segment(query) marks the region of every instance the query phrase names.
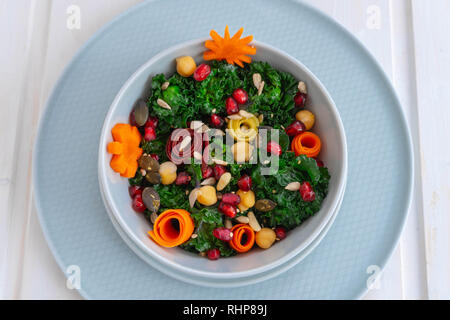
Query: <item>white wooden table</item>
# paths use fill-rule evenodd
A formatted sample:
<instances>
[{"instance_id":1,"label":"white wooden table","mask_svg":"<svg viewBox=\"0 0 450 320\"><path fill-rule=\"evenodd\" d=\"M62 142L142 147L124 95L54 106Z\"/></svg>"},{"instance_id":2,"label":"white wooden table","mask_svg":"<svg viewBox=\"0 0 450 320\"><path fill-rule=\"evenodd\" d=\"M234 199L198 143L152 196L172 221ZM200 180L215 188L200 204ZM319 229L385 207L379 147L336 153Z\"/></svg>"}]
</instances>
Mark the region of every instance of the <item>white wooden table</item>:
<instances>
[{"instance_id":1,"label":"white wooden table","mask_svg":"<svg viewBox=\"0 0 450 320\"><path fill-rule=\"evenodd\" d=\"M364 299L450 299L450 110L450 44L448 32L450 28L450 0L309 0L311 4L333 17L359 38L376 57L392 80L401 100L409 122L414 142L416 169L415 190L407 224L403 232L401 240L382 275L379 288L369 291ZM37 0L0 0L0 148L0 297L8 299L81 299L76 291L67 289L65 277L56 264L43 236L33 203L33 191L31 187L31 155L38 122L44 103L63 68L79 48L104 24L141 0L59 0L55 1ZM79 30L71 18L78 8L81 15Z\"/></svg>"}]
</instances>

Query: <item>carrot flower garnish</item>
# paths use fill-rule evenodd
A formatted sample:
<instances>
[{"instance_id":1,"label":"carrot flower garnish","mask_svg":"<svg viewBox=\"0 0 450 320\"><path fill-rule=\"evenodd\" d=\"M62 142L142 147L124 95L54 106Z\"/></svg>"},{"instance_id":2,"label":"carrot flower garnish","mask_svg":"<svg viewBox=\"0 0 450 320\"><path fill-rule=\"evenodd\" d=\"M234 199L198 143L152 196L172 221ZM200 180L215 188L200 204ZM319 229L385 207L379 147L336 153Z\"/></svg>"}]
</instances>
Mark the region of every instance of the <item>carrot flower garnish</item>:
<instances>
[{"instance_id":1,"label":"carrot flower garnish","mask_svg":"<svg viewBox=\"0 0 450 320\"><path fill-rule=\"evenodd\" d=\"M158 244L165 247L175 247L189 240L194 230L194 223L189 212L183 209L169 209L160 214L157 218L155 222L152 230L148 232L149 236Z\"/></svg>"},{"instance_id":2,"label":"carrot flower garnish","mask_svg":"<svg viewBox=\"0 0 450 320\"><path fill-rule=\"evenodd\" d=\"M207 60L226 60L230 64L234 65L235 63L241 67L243 67L243 62L251 63L251 57L247 56L256 54L256 48L248 45L253 39L252 35L240 39L243 33L243 28L240 28L233 37L230 37L229 29L226 25L225 32L223 39L214 29L209 32L212 39L205 42L205 46L210 50L203 53L204 59Z\"/></svg>"},{"instance_id":3,"label":"carrot flower garnish","mask_svg":"<svg viewBox=\"0 0 450 320\"><path fill-rule=\"evenodd\" d=\"M302 154L308 157L316 157L320 153L322 144L320 138L315 134L311 132L306 131L296 136L293 140L291 146L293 151L295 152L296 156L298 156Z\"/></svg>"},{"instance_id":4,"label":"carrot flower garnish","mask_svg":"<svg viewBox=\"0 0 450 320\"><path fill-rule=\"evenodd\" d=\"M118 123L113 127L111 131L114 141L109 143L106 150L113 155L110 164L111 168L116 172L120 173L124 178L132 178L134 177L138 167L138 160L142 154L143 150L139 146L141 140L141 136L137 128L128 124L122 123Z\"/></svg>"}]
</instances>

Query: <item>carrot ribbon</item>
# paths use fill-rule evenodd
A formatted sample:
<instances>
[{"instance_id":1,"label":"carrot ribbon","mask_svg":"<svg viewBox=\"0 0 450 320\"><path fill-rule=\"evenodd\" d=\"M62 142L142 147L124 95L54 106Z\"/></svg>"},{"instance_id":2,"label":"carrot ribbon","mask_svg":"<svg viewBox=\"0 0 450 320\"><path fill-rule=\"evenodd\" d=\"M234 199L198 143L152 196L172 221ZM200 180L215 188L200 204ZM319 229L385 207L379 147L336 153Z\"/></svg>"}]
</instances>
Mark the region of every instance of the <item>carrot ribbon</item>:
<instances>
[{"instance_id":1,"label":"carrot ribbon","mask_svg":"<svg viewBox=\"0 0 450 320\"><path fill-rule=\"evenodd\" d=\"M239 253L243 253L249 251L253 247L255 240L255 234L253 230L249 225L245 224L238 224L233 226L231 230L233 234L232 238L229 242L230 247ZM243 243L244 239L246 241ZM246 236L246 239L243 237Z\"/></svg>"},{"instance_id":2,"label":"carrot ribbon","mask_svg":"<svg viewBox=\"0 0 450 320\"><path fill-rule=\"evenodd\" d=\"M316 157L320 153L321 149L321 141L319 137L315 134L307 131L300 134L295 137L292 142L291 147L294 152L298 156L302 154L311 157Z\"/></svg>"},{"instance_id":3,"label":"carrot ribbon","mask_svg":"<svg viewBox=\"0 0 450 320\"><path fill-rule=\"evenodd\" d=\"M169 209L160 214L154 223L153 230L148 232L150 238L158 244L165 247L175 247L189 240L194 230L194 223L188 211L181 209Z\"/></svg>"}]
</instances>

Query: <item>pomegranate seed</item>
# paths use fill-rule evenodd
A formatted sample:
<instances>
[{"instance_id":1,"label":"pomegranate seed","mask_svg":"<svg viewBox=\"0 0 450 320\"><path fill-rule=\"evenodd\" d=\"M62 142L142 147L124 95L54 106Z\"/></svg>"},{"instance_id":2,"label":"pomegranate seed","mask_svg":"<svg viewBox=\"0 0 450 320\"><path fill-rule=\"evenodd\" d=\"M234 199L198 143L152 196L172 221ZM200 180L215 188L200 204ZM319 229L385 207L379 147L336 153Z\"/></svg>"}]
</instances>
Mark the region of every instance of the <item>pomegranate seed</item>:
<instances>
[{"instance_id":1,"label":"pomegranate seed","mask_svg":"<svg viewBox=\"0 0 450 320\"><path fill-rule=\"evenodd\" d=\"M301 185L299 191L301 195L303 200L307 202L311 202L315 200L315 192L314 192L310 183L305 181Z\"/></svg>"},{"instance_id":2,"label":"pomegranate seed","mask_svg":"<svg viewBox=\"0 0 450 320\"><path fill-rule=\"evenodd\" d=\"M214 170L214 175L217 181L218 180L219 180L222 175L223 174L227 171L226 170L224 166L220 165L215 165Z\"/></svg>"},{"instance_id":3,"label":"pomegranate seed","mask_svg":"<svg viewBox=\"0 0 450 320\"><path fill-rule=\"evenodd\" d=\"M295 95L294 100L295 106L300 108L305 106L306 101L307 97L307 95L303 93L299 92Z\"/></svg>"},{"instance_id":4,"label":"pomegranate seed","mask_svg":"<svg viewBox=\"0 0 450 320\"><path fill-rule=\"evenodd\" d=\"M137 195L139 194L140 195L142 194L142 190L140 186L129 186L129 192L130 196L132 199Z\"/></svg>"},{"instance_id":5,"label":"pomegranate seed","mask_svg":"<svg viewBox=\"0 0 450 320\"><path fill-rule=\"evenodd\" d=\"M236 208L230 204L222 201L218 207L219 211L226 215L228 217L233 218L236 216L237 212Z\"/></svg>"},{"instance_id":6,"label":"pomegranate seed","mask_svg":"<svg viewBox=\"0 0 450 320\"><path fill-rule=\"evenodd\" d=\"M146 127L145 130L144 139L147 141L151 141L156 139L156 132L154 127Z\"/></svg>"},{"instance_id":7,"label":"pomegranate seed","mask_svg":"<svg viewBox=\"0 0 450 320\"><path fill-rule=\"evenodd\" d=\"M139 213L143 213L144 212L146 208L143 202L142 197L140 194L138 194L133 198L132 203L132 207L135 211Z\"/></svg>"},{"instance_id":8,"label":"pomegranate seed","mask_svg":"<svg viewBox=\"0 0 450 320\"><path fill-rule=\"evenodd\" d=\"M180 172L177 176L176 181L175 179L175 184L178 185L183 185L188 184L191 180L191 179L190 175L186 172Z\"/></svg>"},{"instance_id":9,"label":"pomegranate seed","mask_svg":"<svg viewBox=\"0 0 450 320\"><path fill-rule=\"evenodd\" d=\"M220 250L216 248L215 249L211 249L207 251L207 255L208 259L213 260L218 260L220 257Z\"/></svg>"},{"instance_id":10,"label":"pomegranate seed","mask_svg":"<svg viewBox=\"0 0 450 320\"><path fill-rule=\"evenodd\" d=\"M279 226L275 228L276 237L280 240L282 240L287 237L286 232L287 232L285 228L281 226Z\"/></svg>"},{"instance_id":11,"label":"pomegranate seed","mask_svg":"<svg viewBox=\"0 0 450 320\"><path fill-rule=\"evenodd\" d=\"M157 125L158 125L159 119L157 117L151 116L150 116L147 121L145 125L146 129L148 127L152 127L156 129Z\"/></svg>"},{"instance_id":12,"label":"pomegranate seed","mask_svg":"<svg viewBox=\"0 0 450 320\"><path fill-rule=\"evenodd\" d=\"M238 104L245 104L248 100L248 95L246 91L240 88L235 90L234 91L232 95L232 96Z\"/></svg>"},{"instance_id":13,"label":"pomegranate seed","mask_svg":"<svg viewBox=\"0 0 450 320\"><path fill-rule=\"evenodd\" d=\"M200 64L196 69L194 72L193 76L196 81L202 81L206 79L209 75L211 71L211 69L209 65L205 64Z\"/></svg>"},{"instance_id":14,"label":"pomegranate seed","mask_svg":"<svg viewBox=\"0 0 450 320\"><path fill-rule=\"evenodd\" d=\"M212 177L214 175L214 171L213 171L212 167L209 166L205 164L202 164L201 170L202 172L202 178L204 179Z\"/></svg>"},{"instance_id":15,"label":"pomegranate seed","mask_svg":"<svg viewBox=\"0 0 450 320\"><path fill-rule=\"evenodd\" d=\"M139 127L138 126L135 120L134 109L131 113L130 111L129 120L130 124L133 126Z\"/></svg>"},{"instance_id":16,"label":"pomegranate seed","mask_svg":"<svg viewBox=\"0 0 450 320\"><path fill-rule=\"evenodd\" d=\"M232 97L228 97L226 100L226 111L228 115L231 115L239 112L239 110L237 102Z\"/></svg>"},{"instance_id":17,"label":"pomegranate seed","mask_svg":"<svg viewBox=\"0 0 450 320\"><path fill-rule=\"evenodd\" d=\"M277 143L273 141L272 141L267 144L267 151L272 154L279 156L282 154L282 150L281 146Z\"/></svg>"},{"instance_id":18,"label":"pomegranate seed","mask_svg":"<svg viewBox=\"0 0 450 320\"><path fill-rule=\"evenodd\" d=\"M231 230L224 227L220 227L213 230L213 235L218 239L223 241L227 241L231 240L232 236Z\"/></svg>"},{"instance_id":19,"label":"pomegranate seed","mask_svg":"<svg viewBox=\"0 0 450 320\"><path fill-rule=\"evenodd\" d=\"M154 160L159 161L159 156L156 154L152 154L150 155Z\"/></svg>"},{"instance_id":20,"label":"pomegranate seed","mask_svg":"<svg viewBox=\"0 0 450 320\"><path fill-rule=\"evenodd\" d=\"M286 133L290 136L295 136L305 131L306 129L305 125L300 121L296 120L285 129Z\"/></svg>"},{"instance_id":21,"label":"pomegranate seed","mask_svg":"<svg viewBox=\"0 0 450 320\"><path fill-rule=\"evenodd\" d=\"M324 167L324 165L323 161L316 159L315 158L318 167Z\"/></svg>"},{"instance_id":22,"label":"pomegranate seed","mask_svg":"<svg viewBox=\"0 0 450 320\"><path fill-rule=\"evenodd\" d=\"M240 190L244 191L246 192L250 190L252 185L252 181L251 177L246 174L245 174L238 180L237 184Z\"/></svg>"},{"instance_id":23,"label":"pomegranate seed","mask_svg":"<svg viewBox=\"0 0 450 320\"><path fill-rule=\"evenodd\" d=\"M219 128L223 126L224 122L223 118L222 118L216 114L212 114L211 117L211 123L213 127Z\"/></svg>"},{"instance_id":24,"label":"pomegranate seed","mask_svg":"<svg viewBox=\"0 0 450 320\"><path fill-rule=\"evenodd\" d=\"M227 193L222 195L222 202L230 204L234 206L236 206L240 203L240 199L241 200L239 195L231 193Z\"/></svg>"}]
</instances>

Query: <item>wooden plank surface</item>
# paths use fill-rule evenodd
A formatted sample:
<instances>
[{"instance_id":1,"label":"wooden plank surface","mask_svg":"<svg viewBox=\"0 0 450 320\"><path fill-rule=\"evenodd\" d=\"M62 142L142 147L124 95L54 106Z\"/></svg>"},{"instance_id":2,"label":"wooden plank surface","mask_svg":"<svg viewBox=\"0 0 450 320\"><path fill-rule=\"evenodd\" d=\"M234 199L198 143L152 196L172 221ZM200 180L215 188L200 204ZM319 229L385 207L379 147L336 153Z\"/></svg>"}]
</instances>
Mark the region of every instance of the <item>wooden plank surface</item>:
<instances>
[{"instance_id":1,"label":"wooden plank surface","mask_svg":"<svg viewBox=\"0 0 450 320\"><path fill-rule=\"evenodd\" d=\"M141 0L64 0L52 1L32 0L26 1L0 0L0 33L6 41L8 50L0 50L2 61L12 61L6 67L6 76L1 75L0 98L0 144L5 152L0 155L0 297L13 298L74 299L81 298L77 293L66 288L64 275L57 266L43 237L32 202L33 193L30 189L31 153L39 117L43 104L64 67L81 45L103 25L115 16ZM435 62L432 70L427 69L429 54L422 46L430 46L439 52L439 56L448 63L449 47L433 41L443 40L437 35L428 38L426 28L438 28L445 24L444 19L437 26L433 24L433 15L449 9L443 2L430 9L423 1L358 0L321 0L308 2L333 17L361 40L374 55L395 85L411 127L417 155L423 154L420 143L426 144L423 148L427 155L441 155L418 158L415 194L408 221L399 244L382 275L379 288L369 291L365 299L409 299L433 297L450 297L448 287L439 282L439 271L449 280L448 236L449 218L444 216L449 207L449 150L437 150L438 143L428 144L429 139L446 136L438 133L446 132L449 137L448 113L440 114L442 101L449 101L448 82L426 82L435 73L444 75ZM68 8L74 5L80 7L81 19L80 29L67 29ZM430 105L426 95L416 94L416 88L420 84L420 92L435 92L436 88L442 88L433 101L433 114L429 112ZM425 161L424 180L422 185L420 165ZM437 123L430 136L428 123ZM418 78L416 83L416 62ZM427 122L418 122L424 118Z\"/></svg>"}]
</instances>

